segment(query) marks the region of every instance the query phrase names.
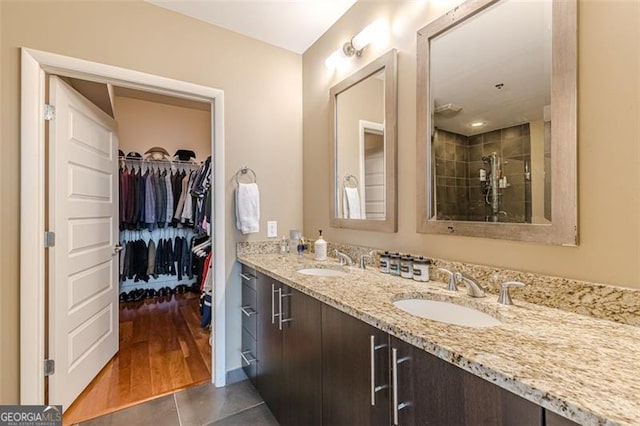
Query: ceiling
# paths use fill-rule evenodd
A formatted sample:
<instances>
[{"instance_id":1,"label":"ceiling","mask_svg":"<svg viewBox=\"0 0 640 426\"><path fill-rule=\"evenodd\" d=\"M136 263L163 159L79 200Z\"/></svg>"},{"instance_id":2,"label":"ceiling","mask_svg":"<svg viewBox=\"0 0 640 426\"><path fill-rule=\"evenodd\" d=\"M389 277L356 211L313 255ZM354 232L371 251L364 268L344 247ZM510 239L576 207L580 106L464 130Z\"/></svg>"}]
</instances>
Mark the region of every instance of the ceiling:
<instances>
[{"instance_id":1,"label":"ceiling","mask_svg":"<svg viewBox=\"0 0 640 426\"><path fill-rule=\"evenodd\" d=\"M462 109L458 112L449 111L435 116L435 125L439 128L467 136L542 119L544 107L550 104L551 80L551 2L547 0L534 2L514 0L500 3L475 16L432 40L430 62L432 97L435 107L453 103ZM474 122L483 122L482 126L474 128L469 125Z\"/></svg>"},{"instance_id":2,"label":"ceiling","mask_svg":"<svg viewBox=\"0 0 640 426\"><path fill-rule=\"evenodd\" d=\"M299 54L303 53L343 15L357 0L145 0L150 3L182 14L209 23L291 51Z\"/></svg>"}]
</instances>

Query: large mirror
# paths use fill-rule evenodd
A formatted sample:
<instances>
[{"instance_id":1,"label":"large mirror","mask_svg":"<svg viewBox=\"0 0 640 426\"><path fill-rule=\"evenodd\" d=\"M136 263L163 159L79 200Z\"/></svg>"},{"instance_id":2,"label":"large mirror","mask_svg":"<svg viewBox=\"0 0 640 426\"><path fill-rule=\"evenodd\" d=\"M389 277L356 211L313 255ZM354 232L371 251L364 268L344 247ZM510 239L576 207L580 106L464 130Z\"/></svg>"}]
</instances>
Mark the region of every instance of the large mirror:
<instances>
[{"instance_id":1,"label":"large mirror","mask_svg":"<svg viewBox=\"0 0 640 426\"><path fill-rule=\"evenodd\" d=\"M418 232L443 233L573 245L577 244L576 198L576 1L475 0L466 2L418 32L418 115L417 119L418 183Z\"/></svg>"},{"instance_id":2,"label":"large mirror","mask_svg":"<svg viewBox=\"0 0 640 426\"><path fill-rule=\"evenodd\" d=\"M396 207L396 152L397 92L396 50L392 50L334 86L330 90L331 114L330 118L332 131L331 146L332 185L331 222L332 227L373 230L391 232L397 231Z\"/></svg>"}]
</instances>

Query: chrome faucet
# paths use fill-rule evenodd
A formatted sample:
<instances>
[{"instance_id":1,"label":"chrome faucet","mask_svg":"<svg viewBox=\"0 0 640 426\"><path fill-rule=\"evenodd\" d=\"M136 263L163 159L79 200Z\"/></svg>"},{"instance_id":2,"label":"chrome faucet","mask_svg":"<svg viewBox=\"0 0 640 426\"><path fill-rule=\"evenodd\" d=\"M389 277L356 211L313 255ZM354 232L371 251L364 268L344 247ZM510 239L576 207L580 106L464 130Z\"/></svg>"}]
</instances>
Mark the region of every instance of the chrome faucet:
<instances>
[{"instance_id":1,"label":"chrome faucet","mask_svg":"<svg viewBox=\"0 0 640 426\"><path fill-rule=\"evenodd\" d=\"M456 282L465 284L467 290L467 294L472 297L479 298L487 296L484 291L481 287L479 283L473 278L467 275L457 272L455 275L455 280Z\"/></svg>"},{"instance_id":2,"label":"chrome faucet","mask_svg":"<svg viewBox=\"0 0 640 426\"><path fill-rule=\"evenodd\" d=\"M367 254L364 254L360 256L359 263L359 268L364 269L366 269L366 260L372 260L374 253L373 251L372 251Z\"/></svg>"},{"instance_id":3,"label":"chrome faucet","mask_svg":"<svg viewBox=\"0 0 640 426\"><path fill-rule=\"evenodd\" d=\"M353 259L348 255L336 249L335 248L334 252L339 261L340 265L352 266L353 264Z\"/></svg>"},{"instance_id":4,"label":"chrome faucet","mask_svg":"<svg viewBox=\"0 0 640 426\"><path fill-rule=\"evenodd\" d=\"M498 303L505 305L512 305L513 303L509 293L509 287L524 287L525 285L524 283L516 281L503 282L501 286L501 291L498 299Z\"/></svg>"},{"instance_id":5,"label":"chrome faucet","mask_svg":"<svg viewBox=\"0 0 640 426\"><path fill-rule=\"evenodd\" d=\"M448 274L448 283L446 289L449 291L457 291L457 289L456 282L454 277L454 273L447 269L442 268L438 268L439 271Z\"/></svg>"}]
</instances>

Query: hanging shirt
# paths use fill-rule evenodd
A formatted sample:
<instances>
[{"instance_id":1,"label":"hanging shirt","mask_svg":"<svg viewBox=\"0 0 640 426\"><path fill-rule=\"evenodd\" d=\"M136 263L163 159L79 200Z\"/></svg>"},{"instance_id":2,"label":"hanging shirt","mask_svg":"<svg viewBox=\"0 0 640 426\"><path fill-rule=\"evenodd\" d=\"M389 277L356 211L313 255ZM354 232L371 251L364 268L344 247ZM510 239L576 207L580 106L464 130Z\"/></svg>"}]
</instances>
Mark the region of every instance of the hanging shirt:
<instances>
[{"instance_id":1,"label":"hanging shirt","mask_svg":"<svg viewBox=\"0 0 640 426\"><path fill-rule=\"evenodd\" d=\"M172 221L174 209L173 192L171 174L167 173L165 176L165 183L167 199L166 208L166 222L168 226Z\"/></svg>"},{"instance_id":2,"label":"hanging shirt","mask_svg":"<svg viewBox=\"0 0 640 426\"><path fill-rule=\"evenodd\" d=\"M156 225L156 194L155 189L153 186L153 178L151 173L147 172L145 175L145 222L147 229L151 230L155 229Z\"/></svg>"}]
</instances>

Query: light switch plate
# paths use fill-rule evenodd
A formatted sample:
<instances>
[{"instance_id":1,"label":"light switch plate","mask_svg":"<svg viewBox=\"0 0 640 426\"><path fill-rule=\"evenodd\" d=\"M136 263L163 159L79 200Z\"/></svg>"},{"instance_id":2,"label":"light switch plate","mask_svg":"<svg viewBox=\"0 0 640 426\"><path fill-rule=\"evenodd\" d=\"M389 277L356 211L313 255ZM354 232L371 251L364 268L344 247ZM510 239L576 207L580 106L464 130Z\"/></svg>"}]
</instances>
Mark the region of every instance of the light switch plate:
<instances>
[{"instance_id":1,"label":"light switch plate","mask_svg":"<svg viewBox=\"0 0 640 426\"><path fill-rule=\"evenodd\" d=\"M277 221L267 221L267 237L271 238L272 237L277 237L278 233L277 232Z\"/></svg>"}]
</instances>

